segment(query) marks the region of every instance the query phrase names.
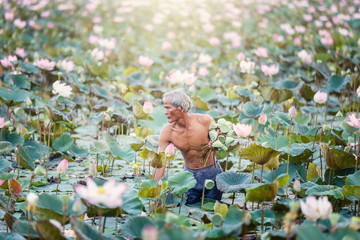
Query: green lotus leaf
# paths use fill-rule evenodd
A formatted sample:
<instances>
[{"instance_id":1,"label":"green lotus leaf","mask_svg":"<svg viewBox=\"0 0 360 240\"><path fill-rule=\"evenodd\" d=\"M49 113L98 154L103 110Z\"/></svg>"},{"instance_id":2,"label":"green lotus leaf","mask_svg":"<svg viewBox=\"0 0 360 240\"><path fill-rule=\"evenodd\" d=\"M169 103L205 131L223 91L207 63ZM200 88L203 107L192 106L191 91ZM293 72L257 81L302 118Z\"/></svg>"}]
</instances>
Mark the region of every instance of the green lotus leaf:
<instances>
[{"instance_id":1,"label":"green lotus leaf","mask_svg":"<svg viewBox=\"0 0 360 240\"><path fill-rule=\"evenodd\" d=\"M262 146L252 143L247 148L239 150L239 155L245 159L248 159L258 164L262 165L268 162L271 158L271 157L279 155L281 152L275 150L271 148L266 148Z\"/></svg>"},{"instance_id":2,"label":"green lotus leaf","mask_svg":"<svg viewBox=\"0 0 360 240\"><path fill-rule=\"evenodd\" d=\"M314 143L310 142L306 144L298 143L292 144L290 150L290 154L289 161L295 164L301 164L305 162L308 163L313 161L314 160L310 158L316 150L316 149L312 147L313 144ZM282 147L282 148L278 150L282 150L284 153L280 154L280 159L287 160L288 156L288 147Z\"/></svg>"},{"instance_id":3,"label":"green lotus leaf","mask_svg":"<svg viewBox=\"0 0 360 240\"><path fill-rule=\"evenodd\" d=\"M246 116L250 118L255 118L261 114L263 110L263 106L260 106L254 102L248 102L244 104L243 108L243 112L245 115Z\"/></svg>"},{"instance_id":4,"label":"green lotus leaf","mask_svg":"<svg viewBox=\"0 0 360 240\"><path fill-rule=\"evenodd\" d=\"M329 92L334 92L332 91L340 92L346 85L350 81L350 77L348 76L344 76L342 79L340 76L336 75L333 75L327 80L326 85L326 90Z\"/></svg>"},{"instance_id":5,"label":"green lotus leaf","mask_svg":"<svg viewBox=\"0 0 360 240\"><path fill-rule=\"evenodd\" d=\"M144 141L139 142L141 143L133 143L130 145L133 150L135 151L139 151L144 144L145 144Z\"/></svg>"},{"instance_id":6,"label":"green lotus leaf","mask_svg":"<svg viewBox=\"0 0 360 240\"><path fill-rule=\"evenodd\" d=\"M356 160L354 155L350 153L337 149L329 148L326 144L322 143L320 143L321 150L325 159L326 163L328 167L334 170L340 170L353 167L356 165Z\"/></svg>"},{"instance_id":7,"label":"green lotus leaf","mask_svg":"<svg viewBox=\"0 0 360 240\"><path fill-rule=\"evenodd\" d=\"M0 160L0 174L3 173L10 171L12 168L10 162L4 158L1 157Z\"/></svg>"},{"instance_id":8,"label":"green lotus leaf","mask_svg":"<svg viewBox=\"0 0 360 240\"><path fill-rule=\"evenodd\" d=\"M159 186L158 181L154 180L150 180L143 182L140 187L138 195L139 197L151 200L155 200L160 194L163 190L167 188L167 184L165 182L160 185Z\"/></svg>"},{"instance_id":9,"label":"green lotus leaf","mask_svg":"<svg viewBox=\"0 0 360 240\"><path fill-rule=\"evenodd\" d=\"M277 111L277 112L274 113L274 115L280 124L281 124L287 127L290 126L291 119L290 118L287 113Z\"/></svg>"},{"instance_id":10,"label":"green lotus leaf","mask_svg":"<svg viewBox=\"0 0 360 240\"><path fill-rule=\"evenodd\" d=\"M230 130L227 134L228 138L229 137L235 138L236 136L236 132L234 130Z\"/></svg>"},{"instance_id":11,"label":"green lotus leaf","mask_svg":"<svg viewBox=\"0 0 360 240\"><path fill-rule=\"evenodd\" d=\"M73 146L74 144L74 140L71 136L67 134L63 134L63 135L56 139L55 140L53 144L54 151L55 150L61 152L66 152L70 150Z\"/></svg>"},{"instance_id":12,"label":"green lotus leaf","mask_svg":"<svg viewBox=\"0 0 360 240\"><path fill-rule=\"evenodd\" d=\"M320 227L311 225L301 225L297 230L296 235L296 239L299 240L317 239L318 240L325 240L329 239L329 237L325 235L322 231ZM341 238L335 238L338 239L343 239ZM285 235L284 238L285 239L286 239Z\"/></svg>"},{"instance_id":13,"label":"green lotus leaf","mask_svg":"<svg viewBox=\"0 0 360 240\"><path fill-rule=\"evenodd\" d=\"M348 196L353 196L359 199L360 199L360 186L356 186L344 185L342 189L342 191L343 195Z\"/></svg>"},{"instance_id":14,"label":"green lotus leaf","mask_svg":"<svg viewBox=\"0 0 360 240\"><path fill-rule=\"evenodd\" d=\"M33 161L28 154L24 148L20 146L21 147L16 148L15 151L17 159L20 159L20 166L21 166L32 171L34 170L34 163Z\"/></svg>"},{"instance_id":15,"label":"green lotus leaf","mask_svg":"<svg viewBox=\"0 0 360 240\"><path fill-rule=\"evenodd\" d=\"M245 189L251 182L251 174L245 173L238 173L231 171L227 171L219 174L216 177L217 188L221 191L223 192L230 193L240 192L240 190Z\"/></svg>"},{"instance_id":16,"label":"green lotus leaf","mask_svg":"<svg viewBox=\"0 0 360 240\"><path fill-rule=\"evenodd\" d=\"M279 87L285 89L291 90L295 89L300 86L301 82L297 82L293 80L289 79L284 79L286 80L279 81L278 84Z\"/></svg>"},{"instance_id":17,"label":"green lotus leaf","mask_svg":"<svg viewBox=\"0 0 360 240\"><path fill-rule=\"evenodd\" d=\"M193 103L197 109L208 111L210 110L207 104L207 103L202 100L197 96L195 96L192 98L193 102Z\"/></svg>"},{"instance_id":18,"label":"green lotus leaf","mask_svg":"<svg viewBox=\"0 0 360 240\"><path fill-rule=\"evenodd\" d=\"M223 144L225 144L225 141L226 139L224 135L219 135L218 140Z\"/></svg>"},{"instance_id":19,"label":"green lotus leaf","mask_svg":"<svg viewBox=\"0 0 360 240\"><path fill-rule=\"evenodd\" d=\"M334 198L339 199L344 199L344 195L342 193L342 189L336 186L330 185L315 185L315 186L308 188L305 193L306 195L325 196L334 196Z\"/></svg>"},{"instance_id":20,"label":"green lotus leaf","mask_svg":"<svg viewBox=\"0 0 360 240\"><path fill-rule=\"evenodd\" d=\"M12 143L11 143L7 141L1 141L0 144L0 155L6 154L12 151L13 150L13 146Z\"/></svg>"},{"instance_id":21,"label":"green lotus leaf","mask_svg":"<svg viewBox=\"0 0 360 240\"><path fill-rule=\"evenodd\" d=\"M214 207L214 213L216 214L220 214L220 215L222 218L224 220L228 211L228 208L226 204L222 204L218 202L220 201L216 201Z\"/></svg>"},{"instance_id":22,"label":"green lotus leaf","mask_svg":"<svg viewBox=\"0 0 360 240\"><path fill-rule=\"evenodd\" d=\"M311 163L308 168L306 179L306 181L310 181L315 182L319 179L320 175L320 170L318 166L314 163Z\"/></svg>"},{"instance_id":23,"label":"green lotus leaf","mask_svg":"<svg viewBox=\"0 0 360 240\"><path fill-rule=\"evenodd\" d=\"M272 92L270 101L276 104L281 103L293 97L293 93L292 90L284 89L274 89L274 91Z\"/></svg>"},{"instance_id":24,"label":"green lotus leaf","mask_svg":"<svg viewBox=\"0 0 360 240\"><path fill-rule=\"evenodd\" d=\"M42 239L53 239L66 240L66 239L58 228L47 220L43 221L37 221L35 225L35 229L38 234L41 238Z\"/></svg>"},{"instance_id":25,"label":"green lotus leaf","mask_svg":"<svg viewBox=\"0 0 360 240\"><path fill-rule=\"evenodd\" d=\"M215 122L211 122L211 125L210 123L209 129L213 130L217 128L218 126Z\"/></svg>"},{"instance_id":26,"label":"green lotus leaf","mask_svg":"<svg viewBox=\"0 0 360 240\"><path fill-rule=\"evenodd\" d=\"M230 146L233 142L234 144L235 139L231 137L226 137L225 144L225 146Z\"/></svg>"},{"instance_id":27,"label":"green lotus leaf","mask_svg":"<svg viewBox=\"0 0 360 240\"><path fill-rule=\"evenodd\" d=\"M220 213L215 213L212 218L211 221L213 225L218 226L222 224L224 218L223 217Z\"/></svg>"},{"instance_id":28,"label":"green lotus leaf","mask_svg":"<svg viewBox=\"0 0 360 240\"><path fill-rule=\"evenodd\" d=\"M209 136L212 141L215 141L217 139L218 135L216 130L212 130L209 132Z\"/></svg>"},{"instance_id":29,"label":"green lotus leaf","mask_svg":"<svg viewBox=\"0 0 360 240\"><path fill-rule=\"evenodd\" d=\"M206 179L204 183L204 185L206 189L210 190L215 187L215 182L214 181L210 179Z\"/></svg>"},{"instance_id":30,"label":"green lotus leaf","mask_svg":"<svg viewBox=\"0 0 360 240\"><path fill-rule=\"evenodd\" d=\"M347 176L345 183L345 185L356 186L360 186L360 171L358 171L353 174Z\"/></svg>"},{"instance_id":31,"label":"green lotus leaf","mask_svg":"<svg viewBox=\"0 0 360 240\"><path fill-rule=\"evenodd\" d=\"M176 195L181 195L186 192L190 189L194 187L196 187L195 186L197 182L192 173L187 171L182 171L184 172L179 172L169 176L168 183L169 188L173 189L172 190L172 193Z\"/></svg>"},{"instance_id":32,"label":"green lotus leaf","mask_svg":"<svg viewBox=\"0 0 360 240\"><path fill-rule=\"evenodd\" d=\"M90 225L81 220L82 219L72 217L71 222L71 224L76 236L76 239L82 240L95 239L112 240L114 240L117 239L109 235L106 235L100 232L96 229L94 228Z\"/></svg>"},{"instance_id":33,"label":"green lotus leaf","mask_svg":"<svg viewBox=\"0 0 360 240\"><path fill-rule=\"evenodd\" d=\"M143 107L138 103L137 102L133 102L132 109L133 115L134 113L135 118L140 119L146 119L147 114L143 111Z\"/></svg>"},{"instance_id":34,"label":"green lotus leaf","mask_svg":"<svg viewBox=\"0 0 360 240\"><path fill-rule=\"evenodd\" d=\"M27 76L23 74L16 74L18 75L10 74L6 75L6 76L4 80L6 85L10 86L9 85L10 80L12 80L14 85L18 88L29 89L30 89L30 82Z\"/></svg>"},{"instance_id":35,"label":"green lotus leaf","mask_svg":"<svg viewBox=\"0 0 360 240\"><path fill-rule=\"evenodd\" d=\"M201 88L198 92L199 97L206 102L207 102L215 98L216 96L216 90L208 86L205 86Z\"/></svg>"}]
</instances>

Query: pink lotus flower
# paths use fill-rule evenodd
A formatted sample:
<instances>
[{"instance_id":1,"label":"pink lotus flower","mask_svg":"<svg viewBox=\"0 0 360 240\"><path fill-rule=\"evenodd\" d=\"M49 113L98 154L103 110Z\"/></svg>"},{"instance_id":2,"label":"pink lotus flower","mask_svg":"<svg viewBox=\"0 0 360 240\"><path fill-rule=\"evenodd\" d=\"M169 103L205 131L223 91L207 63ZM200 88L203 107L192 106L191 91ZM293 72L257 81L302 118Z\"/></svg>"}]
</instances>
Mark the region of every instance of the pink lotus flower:
<instances>
[{"instance_id":1,"label":"pink lotus flower","mask_svg":"<svg viewBox=\"0 0 360 240\"><path fill-rule=\"evenodd\" d=\"M306 219L310 220L311 221L315 221L319 219L327 219L333 211L331 202L328 200L327 196L321 197L320 196L318 200L314 196L310 196L306 198L306 203L302 200L300 200L300 205L302 213L305 215Z\"/></svg>"},{"instance_id":2,"label":"pink lotus flower","mask_svg":"<svg viewBox=\"0 0 360 240\"><path fill-rule=\"evenodd\" d=\"M258 121L258 123L262 125L265 125L267 121L267 115L264 113L263 113L259 116Z\"/></svg>"},{"instance_id":3,"label":"pink lotus flower","mask_svg":"<svg viewBox=\"0 0 360 240\"><path fill-rule=\"evenodd\" d=\"M248 124L237 123L236 125L234 124L233 123L234 130L236 133L238 137L244 137L244 138L249 136L251 134L252 130L252 126Z\"/></svg>"},{"instance_id":4,"label":"pink lotus flower","mask_svg":"<svg viewBox=\"0 0 360 240\"><path fill-rule=\"evenodd\" d=\"M24 49L25 48L20 48L16 49L15 53L20 57L22 58L26 57L27 54L26 53Z\"/></svg>"},{"instance_id":5,"label":"pink lotus flower","mask_svg":"<svg viewBox=\"0 0 360 240\"><path fill-rule=\"evenodd\" d=\"M11 9L10 11L4 13L4 16L5 20L13 20L14 18L14 13Z\"/></svg>"},{"instance_id":6,"label":"pink lotus flower","mask_svg":"<svg viewBox=\"0 0 360 240\"><path fill-rule=\"evenodd\" d=\"M89 43L96 45L97 44L98 44L100 37L99 37L95 35L90 35L89 37L89 41L88 39Z\"/></svg>"},{"instance_id":7,"label":"pink lotus flower","mask_svg":"<svg viewBox=\"0 0 360 240\"><path fill-rule=\"evenodd\" d=\"M50 61L47 59L43 58L39 60L36 60L34 64L35 65L41 69L50 71L53 70L56 64L56 62L54 61Z\"/></svg>"},{"instance_id":8,"label":"pink lotus flower","mask_svg":"<svg viewBox=\"0 0 360 240\"><path fill-rule=\"evenodd\" d=\"M52 22L48 22L46 26L50 29L53 29L55 26L56 25Z\"/></svg>"},{"instance_id":9,"label":"pink lotus flower","mask_svg":"<svg viewBox=\"0 0 360 240\"><path fill-rule=\"evenodd\" d=\"M288 112L289 117L291 118L295 118L297 114L296 108L294 106L290 107L290 108Z\"/></svg>"},{"instance_id":10,"label":"pink lotus flower","mask_svg":"<svg viewBox=\"0 0 360 240\"><path fill-rule=\"evenodd\" d=\"M22 21L19 19L15 19L14 22L13 22L16 27L21 29L25 28L26 24L27 24L26 21Z\"/></svg>"},{"instance_id":11,"label":"pink lotus flower","mask_svg":"<svg viewBox=\"0 0 360 240\"><path fill-rule=\"evenodd\" d=\"M146 67L150 67L154 62L152 59L146 56L139 56L138 61L140 65L142 65Z\"/></svg>"},{"instance_id":12,"label":"pink lotus flower","mask_svg":"<svg viewBox=\"0 0 360 240\"><path fill-rule=\"evenodd\" d=\"M147 225L143 227L141 234L142 239L145 240L158 240L159 238L159 232L156 227L149 225Z\"/></svg>"},{"instance_id":13,"label":"pink lotus flower","mask_svg":"<svg viewBox=\"0 0 360 240\"><path fill-rule=\"evenodd\" d=\"M9 59L7 58L3 58L5 59L1 59L0 62L5 68L12 67L13 65Z\"/></svg>"},{"instance_id":14,"label":"pink lotus flower","mask_svg":"<svg viewBox=\"0 0 360 240\"><path fill-rule=\"evenodd\" d=\"M279 71L279 66L274 64L273 64L269 66L265 65L261 65L261 69L265 76L272 76L278 73Z\"/></svg>"},{"instance_id":15,"label":"pink lotus flower","mask_svg":"<svg viewBox=\"0 0 360 240\"><path fill-rule=\"evenodd\" d=\"M195 73L189 73L188 71L182 72L179 70L175 70L177 71L170 71L169 76L166 76L166 80L167 80L172 84L186 84L190 86L191 85L195 82L197 78L194 74Z\"/></svg>"},{"instance_id":16,"label":"pink lotus flower","mask_svg":"<svg viewBox=\"0 0 360 240\"><path fill-rule=\"evenodd\" d=\"M80 197L84 199L91 204L103 204L110 208L116 208L121 206L123 202L122 197L127 188L127 184L116 184L116 180L110 180L105 182L103 186L99 186L89 177L87 177L87 186L79 185L74 188L76 192L80 195Z\"/></svg>"},{"instance_id":17,"label":"pink lotus flower","mask_svg":"<svg viewBox=\"0 0 360 240\"><path fill-rule=\"evenodd\" d=\"M0 119L0 128L3 128L4 127L6 122L5 121L3 117L1 118Z\"/></svg>"},{"instance_id":18,"label":"pink lotus flower","mask_svg":"<svg viewBox=\"0 0 360 240\"><path fill-rule=\"evenodd\" d=\"M305 51L307 50L302 50L298 53L298 57L302 60L301 61L306 64L310 64L312 61L311 55L310 54Z\"/></svg>"},{"instance_id":19,"label":"pink lotus flower","mask_svg":"<svg viewBox=\"0 0 360 240\"><path fill-rule=\"evenodd\" d=\"M68 167L68 161L67 159L63 159L58 166L57 169L58 174L63 174L67 171Z\"/></svg>"},{"instance_id":20,"label":"pink lotus flower","mask_svg":"<svg viewBox=\"0 0 360 240\"><path fill-rule=\"evenodd\" d=\"M355 114L350 114L352 115L348 115L350 119L351 120L346 122L346 123L351 126L356 128L360 128L360 119L357 119L355 116Z\"/></svg>"},{"instance_id":21,"label":"pink lotus flower","mask_svg":"<svg viewBox=\"0 0 360 240\"><path fill-rule=\"evenodd\" d=\"M267 58L268 56L268 52L267 48L262 47L258 47L255 51L256 56L259 57Z\"/></svg>"},{"instance_id":22,"label":"pink lotus flower","mask_svg":"<svg viewBox=\"0 0 360 240\"><path fill-rule=\"evenodd\" d=\"M200 69L199 67L198 74L198 75L206 77L204 76L207 76L209 74L209 70L205 67L201 67Z\"/></svg>"},{"instance_id":23,"label":"pink lotus flower","mask_svg":"<svg viewBox=\"0 0 360 240\"><path fill-rule=\"evenodd\" d=\"M245 60L245 54L243 52L239 52L236 57L240 62Z\"/></svg>"},{"instance_id":24,"label":"pink lotus flower","mask_svg":"<svg viewBox=\"0 0 360 240\"><path fill-rule=\"evenodd\" d=\"M151 102L149 101L145 101L143 107L143 111L147 114L151 114L153 111L153 106Z\"/></svg>"},{"instance_id":25,"label":"pink lotus flower","mask_svg":"<svg viewBox=\"0 0 360 240\"><path fill-rule=\"evenodd\" d=\"M213 46L216 46L220 44L220 40L216 37L211 37L209 40L209 44Z\"/></svg>"},{"instance_id":26,"label":"pink lotus flower","mask_svg":"<svg viewBox=\"0 0 360 240\"><path fill-rule=\"evenodd\" d=\"M320 104L322 104L326 102L327 100L327 93L325 92L317 91L315 95L314 96L314 102Z\"/></svg>"},{"instance_id":27,"label":"pink lotus flower","mask_svg":"<svg viewBox=\"0 0 360 240\"><path fill-rule=\"evenodd\" d=\"M42 18L46 18L50 17L50 11L44 11L43 12L42 11L40 15Z\"/></svg>"},{"instance_id":28,"label":"pink lotus flower","mask_svg":"<svg viewBox=\"0 0 360 240\"><path fill-rule=\"evenodd\" d=\"M165 151L165 155L168 157L170 157L174 154L175 150L174 145L175 144L171 143L166 147Z\"/></svg>"},{"instance_id":29,"label":"pink lotus flower","mask_svg":"<svg viewBox=\"0 0 360 240\"><path fill-rule=\"evenodd\" d=\"M58 65L66 71L66 73L73 71L75 66L74 62L72 61L71 61L62 60L58 62Z\"/></svg>"},{"instance_id":30,"label":"pink lotus flower","mask_svg":"<svg viewBox=\"0 0 360 240\"><path fill-rule=\"evenodd\" d=\"M255 62L249 61L241 61L240 64L240 72L245 73L252 73L254 70L255 66Z\"/></svg>"},{"instance_id":31,"label":"pink lotus flower","mask_svg":"<svg viewBox=\"0 0 360 240\"><path fill-rule=\"evenodd\" d=\"M313 19L312 15L308 14L304 14L303 17L304 20L308 22L309 22Z\"/></svg>"},{"instance_id":32,"label":"pink lotus flower","mask_svg":"<svg viewBox=\"0 0 360 240\"><path fill-rule=\"evenodd\" d=\"M70 96L72 93L72 87L67 85L65 84L67 83L62 83L60 82L62 81L58 80L54 82L53 87L52 93L56 95L59 95L65 97L70 97Z\"/></svg>"},{"instance_id":33,"label":"pink lotus flower","mask_svg":"<svg viewBox=\"0 0 360 240\"><path fill-rule=\"evenodd\" d=\"M0 187L5 181L4 180L0 180Z\"/></svg>"},{"instance_id":34,"label":"pink lotus flower","mask_svg":"<svg viewBox=\"0 0 360 240\"><path fill-rule=\"evenodd\" d=\"M15 54L14 56L10 55L9 55L8 58L11 62L14 62L18 60Z\"/></svg>"},{"instance_id":35,"label":"pink lotus flower","mask_svg":"<svg viewBox=\"0 0 360 240\"><path fill-rule=\"evenodd\" d=\"M164 41L161 46L162 49L164 50L168 50L172 48L172 44L170 42L166 41Z\"/></svg>"},{"instance_id":36,"label":"pink lotus flower","mask_svg":"<svg viewBox=\"0 0 360 240\"><path fill-rule=\"evenodd\" d=\"M294 45L299 46L301 46L301 41L299 37L295 37L294 41Z\"/></svg>"}]
</instances>

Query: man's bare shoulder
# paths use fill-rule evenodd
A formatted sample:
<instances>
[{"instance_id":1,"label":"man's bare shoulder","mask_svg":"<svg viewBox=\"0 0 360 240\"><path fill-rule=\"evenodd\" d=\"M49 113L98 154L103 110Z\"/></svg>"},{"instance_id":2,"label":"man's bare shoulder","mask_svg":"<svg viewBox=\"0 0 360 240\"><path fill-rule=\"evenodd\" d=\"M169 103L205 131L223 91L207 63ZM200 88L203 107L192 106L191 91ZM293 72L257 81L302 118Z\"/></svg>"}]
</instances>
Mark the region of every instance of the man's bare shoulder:
<instances>
[{"instance_id":1,"label":"man's bare shoulder","mask_svg":"<svg viewBox=\"0 0 360 240\"><path fill-rule=\"evenodd\" d=\"M211 122L215 120L209 115L207 114L201 114L195 113L191 115L194 116L197 120L199 122L202 124L206 124L206 125L211 123Z\"/></svg>"}]
</instances>

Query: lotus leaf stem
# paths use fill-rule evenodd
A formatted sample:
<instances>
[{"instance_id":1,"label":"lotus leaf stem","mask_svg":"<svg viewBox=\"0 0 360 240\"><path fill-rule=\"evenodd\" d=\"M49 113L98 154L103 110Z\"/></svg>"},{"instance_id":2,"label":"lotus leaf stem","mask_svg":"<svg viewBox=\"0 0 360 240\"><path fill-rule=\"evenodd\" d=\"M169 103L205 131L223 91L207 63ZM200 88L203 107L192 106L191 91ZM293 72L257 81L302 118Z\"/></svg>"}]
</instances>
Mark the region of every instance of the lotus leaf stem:
<instances>
[{"instance_id":1,"label":"lotus leaf stem","mask_svg":"<svg viewBox=\"0 0 360 240\"><path fill-rule=\"evenodd\" d=\"M118 223L118 216L119 212L118 214L119 209L117 206L116 210L115 223L115 237L117 237L117 233Z\"/></svg>"},{"instance_id":2,"label":"lotus leaf stem","mask_svg":"<svg viewBox=\"0 0 360 240\"><path fill-rule=\"evenodd\" d=\"M234 201L236 196L236 192L233 193L232 206L234 203Z\"/></svg>"},{"instance_id":3,"label":"lotus leaf stem","mask_svg":"<svg viewBox=\"0 0 360 240\"><path fill-rule=\"evenodd\" d=\"M181 208L184 196L184 192L181 196L181 200L179 208L179 215L181 211Z\"/></svg>"},{"instance_id":4,"label":"lotus leaf stem","mask_svg":"<svg viewBox=\"0 0 360 240\"><path fill-rule=\"evenodd\" d=\"M241 156L239 156L238 170L240 173L241 169Z\"/></svg>"},{"instance_id":5,"label":"lotus leaf stem","mask_svg":"<svg viewBox=\"0 0 360 240\"><path fill-rule=\"evenodd\" d=\"M289 164L290 154L291 138L291 132L292 122L293 118L290 119L289 135L288 153L287 160L287 175L289 172ZM286 187L286 199L288 199L288 190L289 182L287 182Z\"/></svg>"},{"instance_id":6,"label":"lotus leaf stem","mask_svg":"<svg viewBox=\"0 0 360 240\"><path fill-rule=\"evenodd\" d=\"M263 234L264 230L264 213L263 202L261 202L261 231Z\"/></svg>"},{"instance_id":7,"label":"lotus leaf stem","mask_svg":"<svg viewBox=\"0 0 360 240\"><path fill-rule=\"evenodd\" d=\"M100 208L98 208L99 220L99 227L98 225L99 229L99 232L101 232L101 228L102 214L102 209Z\"/></svg>"},{"instance_id":8,"label":"lotus leaf stem","mask_svg":"<svg viewBox=\"0 0 360 240\"><path fill-rule=\"evenodd\" d=\"M56 191L56 195L58 195L58 187L61 180L60 175L59 173L58 178Z\"/></svg>"},{"instance_id":9,"label":"lotus leaf stem","mask_svg":"<svg viewBox=\"0 0 360 240\"><path fill-rule=\"evenodd\" d=\"M227 153L226 163L225 168L225 172L226 172L228 167L228 163L229 151Z\"/></svg>"}]
</instances>

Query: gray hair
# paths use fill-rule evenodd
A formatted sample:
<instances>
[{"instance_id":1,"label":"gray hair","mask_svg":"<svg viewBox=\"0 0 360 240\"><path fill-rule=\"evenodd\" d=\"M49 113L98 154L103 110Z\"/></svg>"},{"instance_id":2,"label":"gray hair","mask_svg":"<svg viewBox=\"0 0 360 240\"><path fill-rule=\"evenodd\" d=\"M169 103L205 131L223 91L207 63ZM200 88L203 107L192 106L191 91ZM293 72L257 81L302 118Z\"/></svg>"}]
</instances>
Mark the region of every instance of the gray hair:
<instances>
[{"instance_id":1,"label":"gray hair","mask_svg":"<svg viewBox=\"0 0 360 240\"><path fill-rule=\"evenodd\" d=\"M184 112L188 112L191 108L192 106L192 102L190 98L185 92L183 89L176 89L174 90L169 92L165 94L164 93L163 100L164 102L166 98L170 97L170 103L177 108L177 107L182 106L184 110Z\"/></svg>"}]
</instances>

